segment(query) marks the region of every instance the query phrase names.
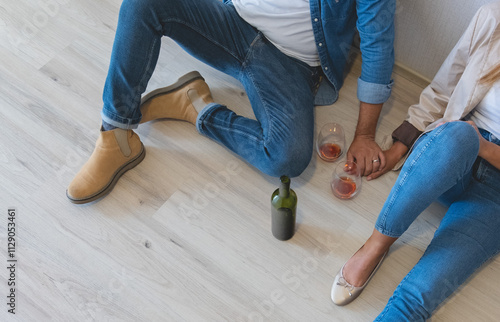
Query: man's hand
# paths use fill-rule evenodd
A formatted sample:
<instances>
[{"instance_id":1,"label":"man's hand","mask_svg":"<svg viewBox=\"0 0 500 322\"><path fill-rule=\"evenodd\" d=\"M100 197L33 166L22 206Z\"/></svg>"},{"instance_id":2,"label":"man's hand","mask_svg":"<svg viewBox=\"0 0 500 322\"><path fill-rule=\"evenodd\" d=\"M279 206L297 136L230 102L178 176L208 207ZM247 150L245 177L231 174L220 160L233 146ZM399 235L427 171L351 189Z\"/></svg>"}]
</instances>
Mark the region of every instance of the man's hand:
<instances>
[{"instance_id":1,"label":"man's hand","mask_svg":"<svg viewBox=\"0 0 500 322\"><path fill-rule=\"evenodd\" d=\"M360 170L361 175L366 176L385 168L386 164L386 158L384 154L381 149L372 136L364 135L357 135L354 139L347 153L347 161L356 161L357 166Z\"/></svg>"},{"instance_id":2,"label":"man's hand","mask_svg":"<svg viewBox=\"0 0 500 322\"><path fill-rule=\"evenodd\" d=\"M375 133L378 120L383 104L371 104L364 102L360 102L360 107L357 125L354 139L347 153L347 161L355 161L360 171L361 175L366 176L377 171L381 168L385 167L385 157L380 147L375 141Z\"/></svg>"},{"instance_id":3,"label":"man's hand","mask_svg":"<svg viewBox=\"0 0 500 322\"><path fill-rule=\"evenodd\" d=\"M383 152L385 156L386 162L385 167L380 167L377 172L372 172L372 174L367 177L367 180L375 179L388 172L394 168L395 166L408 151L408 147L402 143L397 140L389 149Z\"/></svg>"}]
</instances>

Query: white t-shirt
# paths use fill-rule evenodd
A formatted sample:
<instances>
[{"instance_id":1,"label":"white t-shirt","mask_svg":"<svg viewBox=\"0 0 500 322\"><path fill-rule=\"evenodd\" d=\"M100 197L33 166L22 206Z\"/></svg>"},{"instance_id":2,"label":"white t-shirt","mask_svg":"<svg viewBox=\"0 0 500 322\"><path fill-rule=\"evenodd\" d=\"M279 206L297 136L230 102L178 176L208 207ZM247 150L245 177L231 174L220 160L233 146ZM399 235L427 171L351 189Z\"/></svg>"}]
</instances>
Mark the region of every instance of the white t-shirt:
<instances>
[{"instance_id":1,"label":"white t-shirt","mask_svg":"<svg viewBox=\"0 0 500 322\"><path fill-rule=\"evenodd\" d=\"M272 1L260 0L232 0L233 3L239 15L250 24L259 30L281 51L285 54L300 60L311 66L318 66L320 65L318 52L316 46L313 32L309 4L309 0L276 0Z\"/></svg>"},{"instance_id":2,"label":"white t-shirt","mask_svg":"<svg viewBox=\"0 0 500 322\"><path fill-rule=\"evenodd\" d=\"M500 138L500 81L496 81L480 103L476 107L470 114L469 119L473 121L477 126L477 127L482 128L492 133L495 137Z\"/></svg>"}]
</instances>

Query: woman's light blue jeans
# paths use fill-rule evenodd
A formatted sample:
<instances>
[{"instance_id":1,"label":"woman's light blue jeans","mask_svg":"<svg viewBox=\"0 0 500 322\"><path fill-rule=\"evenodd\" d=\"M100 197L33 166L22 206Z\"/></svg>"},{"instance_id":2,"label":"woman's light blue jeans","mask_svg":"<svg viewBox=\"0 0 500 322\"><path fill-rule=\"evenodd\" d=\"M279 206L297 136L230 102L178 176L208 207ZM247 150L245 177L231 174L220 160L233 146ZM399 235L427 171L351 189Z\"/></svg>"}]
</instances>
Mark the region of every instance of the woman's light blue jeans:
<instances>
[{"instance_id":1,"label":"woman's light blue jeans","mask_svg":"<svg viewBox=\"0 0 500 322\"><path fill-rule=\"evenodd\" d=\"M221 104L210 104L199 114L196 125L199 132L227 147L264 173L274 176L286 175L297 176L306 168L311 158L313 149L314 111L314 92L319 82L320 70L283 54L257 30L240 18L231 2L223 3L217 0L124 0L121 7L109 70L103 96L104 104L102 114L103 121L119 128L135 129L141 120L140 99L154 70L159 54L162 36L169 36L193 56L213 67L238 79L243 85L251 103L256 120L237 115Z\"/></svg>"},{"instance_id":2,"label":"woman's light blue jeans","mask_svg":"<svg viewBox=\"0 0 500 322\"><path fill-rule=\"evenodd\" d=\"M479 142L475 128L464 122L449 122L422 136L417 142L413 151L406 162L379 216L375 227L379 232L392 237L400 237L421 212L437 199L449 207L430 244L420 260L401 282L376 321L423 321L480 266L500 250L500 171L478 156ZM498 145L500 141L488 132L481 129L482 136Z\"/></svg>"}]
</instances>

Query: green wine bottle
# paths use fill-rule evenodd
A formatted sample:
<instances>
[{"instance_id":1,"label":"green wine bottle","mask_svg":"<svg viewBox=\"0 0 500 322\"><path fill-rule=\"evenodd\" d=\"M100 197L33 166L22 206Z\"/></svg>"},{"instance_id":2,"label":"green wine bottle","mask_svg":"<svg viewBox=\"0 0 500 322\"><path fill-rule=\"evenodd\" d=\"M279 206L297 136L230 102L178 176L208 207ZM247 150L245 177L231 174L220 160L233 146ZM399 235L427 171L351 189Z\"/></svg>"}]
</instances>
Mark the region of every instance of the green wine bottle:
<instances>
[{"instance_id":1,"label":"green wine bottle","mask_svg":"<svg viewBox=\"0 0 500 322\"><path fill-rule=\"evenodd\" d=\"M280 188L274 191L271 198L272 226L272 232L275 238L282 240L288 240L294 235L295 229L296 215L297 197L295 192L290 187L290 179L286 176L280 176L281 183Z\"/></svg>"}]
</instances>

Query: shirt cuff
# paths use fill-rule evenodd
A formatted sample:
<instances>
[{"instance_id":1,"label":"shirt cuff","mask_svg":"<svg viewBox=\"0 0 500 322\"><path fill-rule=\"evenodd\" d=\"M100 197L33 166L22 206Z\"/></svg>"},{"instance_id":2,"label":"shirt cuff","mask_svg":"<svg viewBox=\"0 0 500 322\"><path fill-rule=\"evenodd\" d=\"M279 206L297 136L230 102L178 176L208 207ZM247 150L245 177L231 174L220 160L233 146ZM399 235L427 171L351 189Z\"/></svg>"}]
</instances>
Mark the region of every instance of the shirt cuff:
<instances>
[{"instance_id":1,"label":"shirt cuff","mask_svg":"<svg viewBox=\"0 0 500 322\"><path fill-rule=\"evenodd\" d=\"M422 133L423 132L417 129L417 128L407 121L404 121L392 134L392 138L395 140L399 141L404 144L409 148L413 145L415 141Z\"/></svg>"},{"instance_id":2,"label":"shirt cuff","mask_svg":"<svg viewBox=\"0 0 500 322\"><path fill-rule=\"evenodd\" d=\"M387 101L391 94L391 89L393 85L392 79L389 84L385 85L383 84L371 83L361 80L361 78L358 78L357 96L360 101L371 104L379 104L383 103Z\"/></svg>"}]
</instances>

